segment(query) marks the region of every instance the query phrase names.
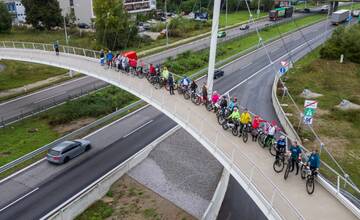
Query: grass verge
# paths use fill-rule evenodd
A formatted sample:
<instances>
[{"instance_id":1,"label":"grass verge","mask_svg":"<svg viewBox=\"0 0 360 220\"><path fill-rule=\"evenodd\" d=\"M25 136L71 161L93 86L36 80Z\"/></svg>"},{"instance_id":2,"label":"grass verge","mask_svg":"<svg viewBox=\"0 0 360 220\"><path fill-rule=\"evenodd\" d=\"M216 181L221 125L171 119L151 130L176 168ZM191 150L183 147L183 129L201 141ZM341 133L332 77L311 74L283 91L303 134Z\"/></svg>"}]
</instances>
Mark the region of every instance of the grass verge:
<instances>
[{"instance_id":1,"label":"grass verge","mask_svg":"<svg viewBox=\"0 0 360 220\"><path fill-rule=\"evenodd\" d=\"M220 18L219 23L220 27L224 27L233 25L241 22L248 21L249 19L249 15L248 11L242 11L232 12L227 14L227 24L226 21L226 14L223 10L220 15ZM269 13L265 12L260 12L259 17L265 16ZM258 18L257 17L256 11L251 12L253 13L254 18Z\"/></svg>"},{"instance_id":2,"label":"grass verge","mask_svg":"<svg viewBox=\"0 0 360 220\"><path fill-rule=\"evenodd\" d=\"M16 88L22 87L29 84L39 81L47 79L55 76L62 75L68 72L68 70L63 69L50 66L25 62L16 61L2 60L0 64L5 66L4 70L0 72L0 91Z\"/></svg>"},{"instance_id":3,"label":"grass verge","mask_svg":"<svg viewBox=\"0 0 360 220\"><path fill-rule=\"evenodd\" d=\"M360 177L359 173L360 167L360 110L341 110L337 106L343 98L360 105L360 65L348 62L341 64L337 61L321 59L319 55L319 48L294 64L295 68L289 71L284 79L287 87L294 98L295 102L302 108L305 99L300 95L304 88L323 95L315 99L318 101L318 108L315 114L313 128L318 134L325 145L341 166L350 176L356 185L360 185ZM298 128L299 118L299 114L289 99L285 97L279 97L280 102L288 104L288 107L283 107L284 111L293 115L288 117L298 131L298 133L307 148L319 147L319 143L309 129L303 125ZM342 172L337 169L327 153L323 150L321 154L321 158L341 174ZM322 170L326 174L330 174L323 166ZM333 181L335 178L329 176Z\"/></svg>"}]
</instances>

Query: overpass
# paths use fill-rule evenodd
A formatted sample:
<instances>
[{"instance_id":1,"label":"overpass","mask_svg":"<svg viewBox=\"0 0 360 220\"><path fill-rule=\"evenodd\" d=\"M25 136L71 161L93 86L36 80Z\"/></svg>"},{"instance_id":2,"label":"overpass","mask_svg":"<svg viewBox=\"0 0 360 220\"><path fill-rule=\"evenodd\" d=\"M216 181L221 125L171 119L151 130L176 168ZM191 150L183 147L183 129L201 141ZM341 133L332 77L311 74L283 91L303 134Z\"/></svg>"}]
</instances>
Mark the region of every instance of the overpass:
<instances>
[{"instance_id":1,"label":"overpass","mask_svg":"<svg viewBox=\"0 0 360 220\"><path fill-rule=\"evenodd\" d=\"M97 52L79 48L62 47L63 53L59 56L55 56L51 45L41 44L14 43L10 45L0 42L0 58L45 64L77 71L105 81L130 92L146 101L167 115L183 127L210 151L236 179L269 219L356 219L359 215L359 210L353 208L352 212L329 193L325 188L317 187L315 194L310 197L305 191L305 183L299 179L291 179L285 183L282 177L274 173L272 169L273 158L267 152L251 143L244 144L228 132L224 132L217 123L213 114L207 111L202 107L196 106L179 96L171 96L162 90L156 90L144 79L138 79L110 70L106 70L98 64Z\"/></svg>"}]
</instances>

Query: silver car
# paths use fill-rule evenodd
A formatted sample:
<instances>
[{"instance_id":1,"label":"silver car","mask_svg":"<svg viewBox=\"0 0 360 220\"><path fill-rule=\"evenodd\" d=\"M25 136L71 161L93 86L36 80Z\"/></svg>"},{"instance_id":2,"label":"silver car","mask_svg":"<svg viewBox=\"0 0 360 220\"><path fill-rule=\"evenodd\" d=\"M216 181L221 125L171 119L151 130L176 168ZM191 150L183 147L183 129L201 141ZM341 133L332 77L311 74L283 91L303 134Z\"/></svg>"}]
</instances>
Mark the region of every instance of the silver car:
<instances>
[{"instance_id":1,"label":"silver car","mask_svg":"<svg viewBox=\"0 0 360 220\"><path fill-rule=\"evenodd\" d=\"M57 145L49 150L46 158L49 162L54 163L60 164L68 162L71 159L85 152L90 149L91 145L90 146L90 141L82 139L76 139L78 140L70 141L65 141Z\"/></svg>"}]
</instances>

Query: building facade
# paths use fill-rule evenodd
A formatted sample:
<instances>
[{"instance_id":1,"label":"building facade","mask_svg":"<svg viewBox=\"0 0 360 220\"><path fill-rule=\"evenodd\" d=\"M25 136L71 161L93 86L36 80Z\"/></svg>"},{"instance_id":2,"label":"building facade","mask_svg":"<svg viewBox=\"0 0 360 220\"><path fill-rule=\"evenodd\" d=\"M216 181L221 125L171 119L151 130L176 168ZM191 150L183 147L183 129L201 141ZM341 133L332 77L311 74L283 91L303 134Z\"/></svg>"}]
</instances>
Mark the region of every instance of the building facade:
<instances>
[{"instance_id":1,"label":"building facade","mask_svg":"<svg viewBox=\"0 0 360 220\"><path fill-rule=\"evenodd\" d=\"M25 23L26 21L25 7L22 5L21 1L11 0L0 0L0 1L4 2L7 7L8 11L11 13L13 21L14 24Z\"/></svg>"}]
</instances>

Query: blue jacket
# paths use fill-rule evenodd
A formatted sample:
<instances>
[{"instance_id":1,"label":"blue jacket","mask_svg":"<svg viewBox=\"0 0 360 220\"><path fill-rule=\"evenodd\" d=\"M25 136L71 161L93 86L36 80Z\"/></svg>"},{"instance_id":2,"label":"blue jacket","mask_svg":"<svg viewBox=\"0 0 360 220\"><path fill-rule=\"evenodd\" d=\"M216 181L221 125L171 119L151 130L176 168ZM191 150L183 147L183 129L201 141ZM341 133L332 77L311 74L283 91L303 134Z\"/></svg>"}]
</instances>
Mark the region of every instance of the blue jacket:
<instances>
[{"instance_id":1,"label":"blue jacket","mask_svg":"<svg viewBox=\"0 0 360 220\"><path fill-rule=\"evenodd\" d=\"M315 153L312 153L309 158L308 162L310 165L310 167L315 168L319 168L320 166L320 159L319 154Z\"/></svg>"},{"instance_id":2,"label":"blue jacket","mask_svg":"<svg viewBox=\"0 0 360 220\"><path fill-rule=\"evenodd\" d=\"M232 101L230 101L228 107L232 112L233 110L233 109L235 105L236 104Z\"/></svg>"},{"instance_id":3,"label":"blue jacket","mask_svg":"<svg viewBox=\"0 0 360 220\"><path fill-rule=\"evenodd\" d=\"M280 140L277 141L277 147L279 151L285 151L286 145L286 144L285 140L280 139Z\"/></svg>"},{"instance_id":4,"label":"blue jacket","mask_svg":"<svg viewBox=\"0 0 360 220\"><path fill-rule=\"evenodd\" d=\"M300 147L299 145L295 146L292 145L290 148L291 156L292 158L297 159L301 153L302 152Z\"/></svg>"},{"instance_id":5,"label":"blue jacket","mask_svg":"<svg viewBox=\"0 0 360 220\"><path fill-rule=\"evenodd\" d=\"M108 61L111 61L113 58L113 54L111 53L107 53L106 57Z\"/></svg>"}]
</instances>

